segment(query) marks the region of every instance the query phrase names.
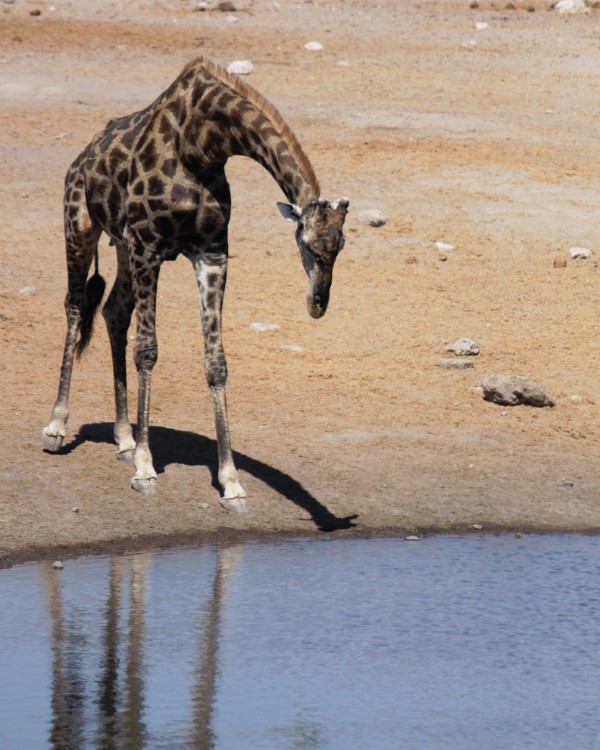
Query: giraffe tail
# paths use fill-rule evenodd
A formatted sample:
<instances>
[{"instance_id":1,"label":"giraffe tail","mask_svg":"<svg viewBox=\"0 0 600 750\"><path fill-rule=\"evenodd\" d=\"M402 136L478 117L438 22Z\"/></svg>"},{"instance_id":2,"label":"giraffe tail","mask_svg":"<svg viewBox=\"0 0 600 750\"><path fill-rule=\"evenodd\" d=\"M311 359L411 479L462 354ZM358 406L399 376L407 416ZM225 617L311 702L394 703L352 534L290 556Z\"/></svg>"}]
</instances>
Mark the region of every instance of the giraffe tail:
<instances>
[{"instance_id":1,"label":"giraffe tail","mask_svg":"<svg viewBox=\"0 0 600 750\"><path fill-rule=\"evenodd\" d=\"M79 340L75 349L77 358L80 358L89 343L93 333L94 321L96 313L105 291L106 285L104 278L100 275L98 265L98 251L96 248L95 259L95 269L94 273L88 280L86 286L85 301L81 319L80 334Z\"/></svg>"}]
</instances>

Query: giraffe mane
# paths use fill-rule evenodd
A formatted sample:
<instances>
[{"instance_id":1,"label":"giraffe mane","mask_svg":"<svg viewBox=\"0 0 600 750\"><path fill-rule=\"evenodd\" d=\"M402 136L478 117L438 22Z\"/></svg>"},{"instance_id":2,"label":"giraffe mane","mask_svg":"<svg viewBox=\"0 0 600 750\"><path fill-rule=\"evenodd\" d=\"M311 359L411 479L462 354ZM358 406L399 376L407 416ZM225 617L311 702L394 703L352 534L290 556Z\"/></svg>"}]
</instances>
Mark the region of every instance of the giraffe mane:
<instances>
[{"instance_id":1,"label":"giraffe mane","mask_svg":"<svg viewBox=\"0 0 600 750\"><path fill-rule=\"evenodd\" d=\"M278 110L261 94L254 88L203 56L199 56L188 64L184 70L200 65L211 75L254 105L264 116L268 118L288 147L291 154L298 164L305 178L318 198L320 194L320 186L312 165L295 135Z\"/></svg>"}]
</instances>

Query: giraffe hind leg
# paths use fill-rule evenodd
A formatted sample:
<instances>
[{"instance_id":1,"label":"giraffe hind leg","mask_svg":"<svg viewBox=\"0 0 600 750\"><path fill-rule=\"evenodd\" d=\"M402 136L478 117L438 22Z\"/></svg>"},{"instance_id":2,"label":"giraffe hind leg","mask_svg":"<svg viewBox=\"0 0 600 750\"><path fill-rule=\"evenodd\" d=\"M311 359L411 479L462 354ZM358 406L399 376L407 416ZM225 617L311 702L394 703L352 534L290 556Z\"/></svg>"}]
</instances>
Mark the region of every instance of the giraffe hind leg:
<instances>
[{"instance_id":1,"label":"giraffe hind leg","mask_svg":"<svg viewBox=\"0 0 600 750\"><path fill-rule=\"evenodd\" d=\"M68 290L65 301L67 328L57 399L53 407L49 424L43 429L42 438L45 450L56 453L62 446L66 432L66 425L69 414L68 400L74 359L76 353L81 353L89 341L92 330L91 323L103 292L103 282L97 271L87 283L87 278L92 261L97 253L97 249L101 228L91 218L87 210L83 190L79 190L82 199L76 204L72 203L66 206L65 221L65 233L68 276ZM82 321L87 328L82 331Z\"/></svg>"},{"instance_id":2,"label":"giraffe hind leg","mask_svg":"<svg viewBox=\"0 0 600 750\"><path fill-rule=\"evenodd\" d=\"M117 249L117 277L103 309L103 313L110 341L113 364L114 387L116 416L114 428L114 435L117 446L117 457L124 462L133 463L136 444L133 435L128 413L126 355L127 335L134 306L131 275L127 246L118 244Z\"/></svg>"}]
</instances>

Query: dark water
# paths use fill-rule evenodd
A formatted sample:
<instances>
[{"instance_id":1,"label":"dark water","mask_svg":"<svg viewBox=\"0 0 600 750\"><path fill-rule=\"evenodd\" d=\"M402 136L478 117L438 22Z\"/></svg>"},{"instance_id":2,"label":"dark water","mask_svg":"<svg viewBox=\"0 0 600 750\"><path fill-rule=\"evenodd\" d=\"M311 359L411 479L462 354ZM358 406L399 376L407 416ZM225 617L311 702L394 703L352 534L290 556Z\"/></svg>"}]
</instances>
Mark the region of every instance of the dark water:
<instances>
[{"instance_id":1,"label":"dark water","mask_svg":"<svg viewBox=\"0 0 600 750\"><path fill-rule=\"evenodd\" d=\"M45 564L27 565L0 572L0 750L182 748L309 750L581 750L600 750L600 537L550 536L515 538L436 537L412 543L400 540L252 543L141 554L125 558L89 558L67 562L62 572Z\"/></svg>"}]
</instances>

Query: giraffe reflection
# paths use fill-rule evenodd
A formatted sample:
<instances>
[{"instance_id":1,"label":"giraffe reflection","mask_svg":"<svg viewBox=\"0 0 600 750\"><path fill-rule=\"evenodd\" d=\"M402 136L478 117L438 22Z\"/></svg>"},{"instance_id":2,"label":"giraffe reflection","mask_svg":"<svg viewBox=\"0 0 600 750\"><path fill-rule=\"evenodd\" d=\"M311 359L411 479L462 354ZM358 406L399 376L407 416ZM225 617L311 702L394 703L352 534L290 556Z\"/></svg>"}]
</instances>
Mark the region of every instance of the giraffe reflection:
<instances>
[{"instance_id":1,"label":"giraffe reflection","mask_svg":"<svg viewBox=\"0 0 600 750\"><path fill-rule=\"evenodd\" d=\"M145 625L147 576L152 567L152 553L111 559L104 611L103 634L99 644L100 656L90 667L89 637L84 631L84 622L78 615L81 605L69 606L63 591L64 575L58 574L48 565L44 567L52 624L52 720L49 743L53 750L81 750L88 747L115 750L123 748L134 750L152 746L154 739L148 725L146 700L148 667L152 645ZM211 724L218 681L218 650L222 613L227 593L227 583L241 553L241 545L217 550L212 585L205 603L195 651L192 683L188 702L191 707L187 721L187 740L177 739L177 747L214 749L215 741ZM170 739L161 732L161 741Z\"/></svg>"}]
</instances>

